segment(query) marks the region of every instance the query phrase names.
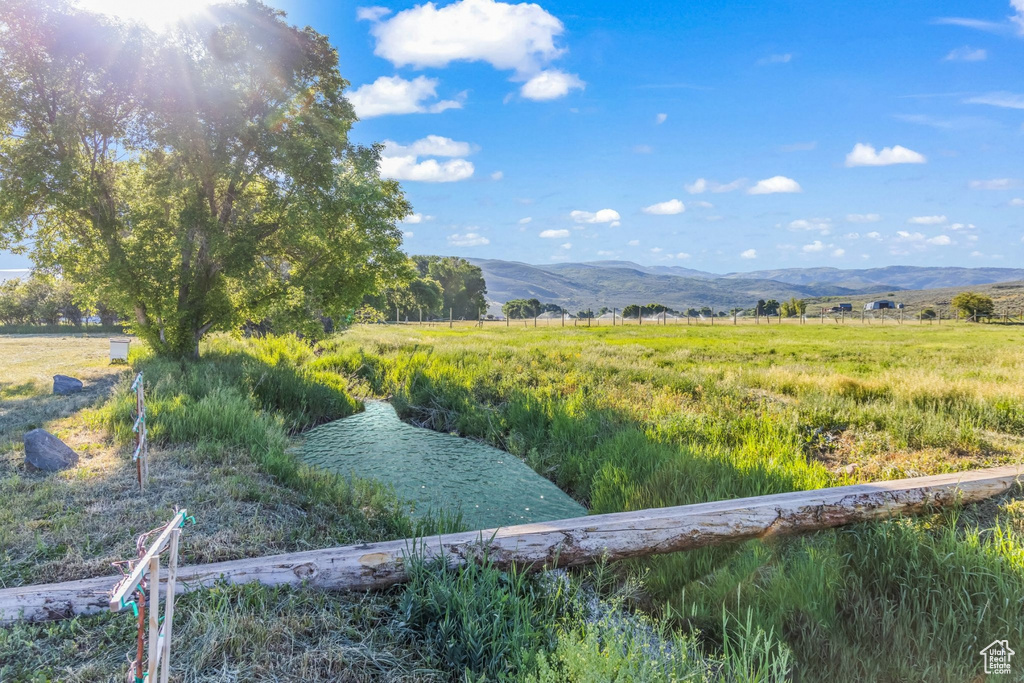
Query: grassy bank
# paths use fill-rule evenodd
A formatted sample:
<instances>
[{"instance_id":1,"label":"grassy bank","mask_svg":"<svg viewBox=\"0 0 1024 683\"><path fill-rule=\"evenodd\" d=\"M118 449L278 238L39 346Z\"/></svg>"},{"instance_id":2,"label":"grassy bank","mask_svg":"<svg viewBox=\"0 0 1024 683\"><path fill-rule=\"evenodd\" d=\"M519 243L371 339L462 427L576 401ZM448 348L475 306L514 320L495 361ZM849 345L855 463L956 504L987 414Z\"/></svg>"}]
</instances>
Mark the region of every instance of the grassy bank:
<instances>
[{"instance_id":1,"label":"grassy bank","mask_svg":"<svg viewBox=\"0 0 1024 683\"><path fill-rule=\"evenodd\" d=\"M288 434L359 409L337 376L323 376L304 367L313 356L309 348L293 341L250 343L221 341L209 344L201 361L186 363L135 355L132 370L112 369L102 361L107 339L0 338L3 357L15 359L5 380L0 441L0 588L113 574L111 562L134 556L134 537L168 519L175 505L187 506L199 522L184 535L182 563L197 563L406 536L436 528L412 523L404 507L387 489L371 481L350 481L303 466L285 451ZM422 669L431 676L413 641L372 630L388 602L372 605L324 595L252 587L190 596L183 605L178 670L183 680L256 679L277 671L296 676L308 671L308 680L337 680L336 672L348 670L352 681L391 668L384 680ZM130 617L105 615L55 624L0 630L0 680L115 680L124 669L124 655L132 641ZM52 475L25 471L20 437L24 430L42 425L75 447L82 457L77 468ZM151 479L145 494L139 494L131 459L131 377L139 370L145 372L152 442ZM52 397L47 379L58 371L84 378L86 391L71 397Z\"/></svg>"},{"instance_id":2,"label":"grassy bank","mask_svg":"<svg viewBox=\"0 0 1024 683\"><path fill-rule=\"evenodd\" d=\"M362 375L370 389L389 395L409 420L483 439L517 454L597 513L690 503L1018 462L1024 457L1024 389L1017 378L1024 367L1023 332L1017 328L962 325L858 328L807 325L788 327L647 328L457 331L412 328L362 328L340 338L317 361L318 367ZM709 644L724 644L722 611L734 628L748 617L765 630L783 634L805 680L969 680L981 670L977 651L996 638L1024 641L1024 544L1021 503L1011 498L962 512L853 528L785 542L756 542L636 562L630 569L646 578L646 607L685 628L698 627Z\"/></svg>"},{"instance_id":3,"label":"grassy bank","mask_svg":"<svg viewBox=\"0 0 1024 683\"><path fill-rule=\"evenodd\" d=\"M413 536L456 528L458 519L411 521L402 502L374 481L350 481L304 466L285 450L288 435L359 409L348 388L367 388L319 359L311 347L289 338L254 341L212 340L198 363L136 355L129 370L112 370L100 362L103 345L59 339L46 355L38 339L29 353L18 339L0 338L0 347L21 359L12 378L20 389L5 398L4 451L0 466L0 588L110 574L110 562L133 556L135 536L167 519L175 505L186 505L199 521L184 534L182 562L199 563L318 547ZM533 577L484 565L454 570L409 559L413 579L407 587L371 596L330 594L310 589L223 586L186 595L176 606L173 680L443 681L480 680L592 681L597 673L607 680L710 680L724 676L737 681L776 679L788 669L787 653L774 636L756 628L735 635L733 652L708 653L694 635L681 635L625 613L613 590L591 576ZM104 614L47 624L22 624L0 629L0 681L110 681L122 679L126 654L134 641L134 623L129 616ZM24 470L19 440L22 431L40 424L55 432L83 454L78 468L47 476ZM153 477L145 494L138 494L130 459L134 400L128 386L137 370L146 377ZM86 378L86 391L74 397L53 397L40 377L60 371ZM622 654L649 650L643 663Z\"/></svg>"}]
</instances>

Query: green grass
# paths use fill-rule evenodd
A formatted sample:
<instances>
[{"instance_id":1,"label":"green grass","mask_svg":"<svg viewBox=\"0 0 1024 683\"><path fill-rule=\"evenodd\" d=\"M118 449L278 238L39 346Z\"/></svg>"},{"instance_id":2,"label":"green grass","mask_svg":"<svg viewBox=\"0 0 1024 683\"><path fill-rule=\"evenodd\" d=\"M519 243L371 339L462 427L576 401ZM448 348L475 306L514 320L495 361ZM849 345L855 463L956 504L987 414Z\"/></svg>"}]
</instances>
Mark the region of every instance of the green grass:
<instances>
[{"instance_id":1,"label":"green grass","mask_svg":"<svg viewBox=\"0 0 1024 683\"><path fill-rule=\"evenodd\" d=\"M598 513L675 505L981 467L1024 460L1024 387L1018 379L1024 366L1024 329L992 326L839 327L783 326L649 327L461 330L366 327L334 339L317 362L362 377L370 390L390 395L402 414L434 428L483 439L511 451ZM970 653L997 637L1024 637L1019 616L1024 600L1021 529L1011 523L1012 498L980 520L981 531L968 531L944 516L865 526L778 543L754 542L624 563L628 571L644 575L647 592L640 604L685 628L699 628L704 641L724 653L730 635L749 617L761 630L782 635L793 653L800 680L968 680L979 671L980 659ZM902 648L929 661L920 666L897 654Z\"/></svg>"},{"instance_id":2,"label":"green grass","mask_svg":"<svg viewBox=\"0 0 1024 683\"><path fill-rule=\"evenodd\" d=\"M1024 365L1024 329L997 326L825 327L803 326L557 329L417 329L405 326L356 328L313 349L292 338L241 341L218 337L205 346L202 361L184 363L135 354L132 367L146 375L155 477L144 497L135 492L130 464L131 372L116 382L111 399L99 408L46 395L45 377L54 372L32 360L4 386L19 409L4 415L5 454L0 459L0 579L9 585L107 574L110 560L129 557L133 536L162 522L174 504L186 504L200 522L185 535L185 563L407 536L452 527L449 519L414 526L390 491L372 482L350 481L305 467L284 449L290 434L359 409L351 395L389 395L405 418L484 440L513 452L597 513L683 504L1016 462L1024 456L1024 388L1017 380ZM784 681L974 681L980 672L979 649L995 638L1024 643L1024 503L1017 492L983 505L921 517L640 560L566 574L503 573L487 563L454 569L409 558L411 584L370 598L332 595L313 590L224 586L186 596L178 610L175 675L179 680L275 680ZM132 639L130 618L108 615L0 630L0 679L93 681L120 678ZM44 423L84 453L79 468L50 477L23 471L16 440L30 423Z\"/></svg>"}]
</instances>

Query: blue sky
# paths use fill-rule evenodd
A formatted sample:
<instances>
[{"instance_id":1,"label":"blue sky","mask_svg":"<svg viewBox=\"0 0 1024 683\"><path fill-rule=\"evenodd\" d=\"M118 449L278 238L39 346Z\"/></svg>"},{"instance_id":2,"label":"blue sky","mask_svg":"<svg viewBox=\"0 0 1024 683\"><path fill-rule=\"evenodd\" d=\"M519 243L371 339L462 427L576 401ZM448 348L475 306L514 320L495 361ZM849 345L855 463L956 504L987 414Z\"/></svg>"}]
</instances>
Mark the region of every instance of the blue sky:
<instances>
[{"instance_id":1,"label":"blue sky","mask_svg":"<svg viewBox=\"0 0 1024 683\"><path fill-rule=\"evenodd\" d=\"M617 258L723 272L797 266L873 267L892 264L1019 266L1024 246L1024 0L930 1L837 3L614 2L510 4L488 0L380 5L279 0L291 21L327 33L340 52L341 67L362 120L353 129L356 142L389 141L383 169L401 180L416 213L404 225L407 251L546 263ZM19 267L14 257L0 256L0 267Z\"/></svg>"}]
</instances>

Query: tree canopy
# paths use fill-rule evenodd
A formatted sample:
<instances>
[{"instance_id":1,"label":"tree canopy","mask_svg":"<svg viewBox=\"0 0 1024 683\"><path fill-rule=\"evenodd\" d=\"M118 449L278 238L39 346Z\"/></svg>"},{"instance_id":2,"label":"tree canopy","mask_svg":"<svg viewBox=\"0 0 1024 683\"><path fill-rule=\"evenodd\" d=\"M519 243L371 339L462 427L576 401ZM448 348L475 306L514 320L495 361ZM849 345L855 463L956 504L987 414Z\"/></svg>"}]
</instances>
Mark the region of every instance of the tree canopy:
<instances>
[{"instance_id":1,"label":"tree canopy","mask_svg":"<svg viewBox=\"0 0 1024 683\"><path fill-rule=\"evenodd\" d=\"M993 314L995 306L991 297L973 292L962 292L953 297L951 304L954 308L958 310L966 317L972 318L976 321L980 318L985 317L989 317Z\"/></svg>"},{"instance_id":2,"label":"tree canopy","mask_svg":"<svg viewBox=\"0 0 1024 683\"><path fill-rule=\"evenodd\" d=\"M486 309L486 285L481 269L463 258L451 256L414 256L412 259L420 276L438 282L442 290L441 314L442 318L450 313L455 319L477 319Z\"/></svg>"},{"instance_id":3,"label":"tree canopy","mask_svg":"<svg viewBox=\"0 0 1024 683\"><path fill-rule=\"evenodd\" d=\"M195 353L205 332L271 316L282 320L341 314L355 308L366 293L391 280L407 265L396 223L411 210L397 183L379 178L380 146L355 146L347 137L356 115L342 93L347 84L338 71L338 56L324 35L287 25L282 13L255 1L210 7L201 17L160 34L76 9L63 0L8 0L0 6L0 247L30 252L38 266L59 273L131 317L134 331L163 353Z\"/></svg>"}]
</instances>

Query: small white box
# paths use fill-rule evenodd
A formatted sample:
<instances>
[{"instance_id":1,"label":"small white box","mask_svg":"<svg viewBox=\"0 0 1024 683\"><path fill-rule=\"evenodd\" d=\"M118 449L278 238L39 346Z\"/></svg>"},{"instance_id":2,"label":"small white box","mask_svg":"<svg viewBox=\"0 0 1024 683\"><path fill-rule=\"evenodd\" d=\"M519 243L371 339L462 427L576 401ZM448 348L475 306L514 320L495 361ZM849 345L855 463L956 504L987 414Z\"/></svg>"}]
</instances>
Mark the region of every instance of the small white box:
<instances>
[{"instance_id":1,"label":"small white box","mask_svg":"<svg viewBox=\"0 0 1024 683\"><path fill-rule=\"evenodd\" d=\"M127 362L130 342L130 339L118 338L110 338L110 358L111 362L118 360Z\"/></svg>"}]
</instances>

